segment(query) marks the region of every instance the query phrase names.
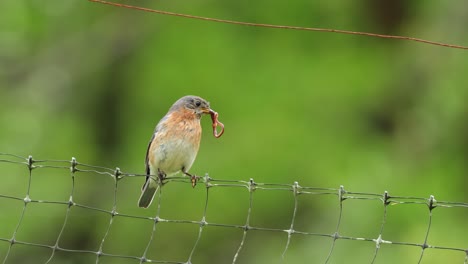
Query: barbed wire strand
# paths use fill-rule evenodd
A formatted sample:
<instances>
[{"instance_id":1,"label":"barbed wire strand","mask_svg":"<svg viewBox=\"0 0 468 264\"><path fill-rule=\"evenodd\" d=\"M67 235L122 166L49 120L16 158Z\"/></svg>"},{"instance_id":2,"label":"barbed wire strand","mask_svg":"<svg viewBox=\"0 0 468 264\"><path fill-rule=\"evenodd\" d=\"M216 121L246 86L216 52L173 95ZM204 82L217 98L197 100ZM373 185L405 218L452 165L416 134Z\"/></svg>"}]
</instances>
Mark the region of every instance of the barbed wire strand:
<instances>
[{"instance_id":1,"label":"barbed wire strand","mask_svg":"<svg viewBox=\"0 0 468 264\"><path fill-rule=\"evenodd\" d=\"M343 34L365 36L370 37L411 41L432 45L457 49L468 50L467 46L451 44L427 40L419 38L410 37L394 35L389 35L365 32L354 31L333 29L292 26L291 26L245 22L222 19L198 16L178 13L147 8L124 4L101 0L89 0L87 1L118 7L136 10L164 15L180 17L190 19L202 20L212 22L230 24L248 26L268 28L292 30L323 32Z\"/></svg>"},{"instance_id":2,"label":"barbed wire strand","mask_svg":"<svg viewBox=\"0 0 468 264\"><path fill-rule=\"evenodd\" d=\"M137 260L141 263L149 262L158 263L171 263L186 264L190 263L200 241L205 227L210 226L241 229L244 233L236 252L233 257L233 264L237 261L246 240L247 233L251 231L261 231L281 233L286 233L287 237L285 249L279 257L283 259L290 245L292 235L300 235L332 238L332 245L324 263L328 263L334 250L337 239L357 241L365 241L375 243L376 247L371 263L375 262L381 244L408 246L418 247L422 249L418 262L420 264L427 249L447 250L464 253L464 264L468 264L468 252L467 248L441 246L428 244L428 238L432 225L433 209L437 207L444 208L468 208L468 203L444 201L438 201L431 195L429 199L425 198L408 196L390 196L386 191L383 196L373 193L351 192L345 190L341 185L339 189L312 187L302 187L298 184L256 183L252 178L250 181L214 179L206 175L201 179L205 182L206 190L206 198L201 221L188 220L166 219L160 218L161 201L163 188L158 188L157 207L155 218L128 214L121 214L117 212L117 196L119 180L125 177L142 177L147 175L141 174L124 173L118 168L114 169L79 163L73 157L71 161L57 160L41 160L36 162L31 155L27 158L7 153L0 153L0 163L16 164L27 168L29 172L25 197L23 198L0 193L0 198L20 201L24 202L18 222L15 227L11 238L0 237L0 241L7 242L8 246L3 260L4 264L9 260L14 245L21 245L51 249L50 255L45 263L49 263L58 251L82 254L91 254L96 256L96 263L100 262L101 257L107 257ZM108 224L97 251L65 248L60 246L61 238L67 225L72 207L80 208L108 214L110 218ZM163 222L181 224L194 224L199 226L198 235L188 257L187 262L147 259L147 253L156 234L157 224ZM294 223L298 208L297 195L332 195L338 197L340 209L334 234L308 232L294 229ZM50 245L17 240L17 234L23 223L26 211L29 203L50 204L56 204L66 206L65 218L54 244ZM383 240L384 227L387 221L388 205L423 205L429 209L428 224L423 243L393 241ZM290 191L294 196L294 208L289 229L250 226L250 219L253 208L254 190L269 191ZM139 219L152 221L153 225L151 234L142 256L122 255L103 252L104 244L116 217ZM351 237L338 234L342 220L342 213L344 201L351 200L379 200L384 206L382 222L377 238ZM209 190L214 187L231 188L246 188L249 192L249 207L244 225L239 225L209 222L206 218L209 198ZM74 179L82 173L92 173L114 177L114 189L112 209L108 210L74 202L73 198L75 186ZM66 169L71 172L71 186L70 197L68 201L62 201L31 199L30 195L33 171L42 168ZM186 177L168 177L167 181L191 183ZM68 163L63 165L56 163Z\"/></svg>"}]
</instances>

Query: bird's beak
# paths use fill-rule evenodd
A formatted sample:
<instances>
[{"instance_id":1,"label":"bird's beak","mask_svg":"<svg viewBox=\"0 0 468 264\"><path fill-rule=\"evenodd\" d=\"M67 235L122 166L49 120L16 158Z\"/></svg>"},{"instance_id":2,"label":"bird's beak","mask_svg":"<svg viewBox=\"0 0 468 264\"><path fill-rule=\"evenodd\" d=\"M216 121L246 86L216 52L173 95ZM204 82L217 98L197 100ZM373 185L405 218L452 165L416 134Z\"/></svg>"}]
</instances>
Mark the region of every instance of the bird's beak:
<instances>
[{"instance_id":1,"label":"bird's beak","mask_svg":"<svg viewBox=\"0 0 468 264\"><path fill-rule=\"evenodd\" d=\"M202 108L201 110L203 114L210 114L215 111L209 108Z\"/></svg>"}]
</instances>

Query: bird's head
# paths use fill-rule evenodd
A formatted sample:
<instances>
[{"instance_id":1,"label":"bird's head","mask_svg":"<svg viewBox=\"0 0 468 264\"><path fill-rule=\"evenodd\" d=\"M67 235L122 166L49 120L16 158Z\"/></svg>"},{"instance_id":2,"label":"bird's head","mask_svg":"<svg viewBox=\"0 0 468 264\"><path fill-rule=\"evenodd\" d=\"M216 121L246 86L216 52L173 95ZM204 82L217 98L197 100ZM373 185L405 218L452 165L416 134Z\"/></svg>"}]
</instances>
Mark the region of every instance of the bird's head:
<instances>
[{"instance_id":1,"label":"bird's head","mask_svg":"<svg viewBox=\"0 0 468 264\"><path fill-rule=\"evenodd\" d=\"M193 118L193 114L195 114L196 118L200 119L203 114L209 114L211 117L213 123L212 128L213 126L213 135L218 139L224 132L224 125L218 119L218 113L210 108L209 102L202 98L197 96L189 95L181 98L174 103L170 109L168 113L175 112L183 112L190 111L190 118ZM218 134L217 130L217 126L221 126L221 130Z\"/></svg>"},{"instance_id":2,"label":"bird's head","mask_svg":"<svg viewBox=\"0 0 468 264\"><path fill-rule=\"evenodd\" d=\"M184 96L174 103L170 110L171 111L183 109L194 111L197 116L201 117L202 114L210 114L214 112L210 107L210 103L201 97L189 95L190 96Z\"/></svg>"}]
</instances>

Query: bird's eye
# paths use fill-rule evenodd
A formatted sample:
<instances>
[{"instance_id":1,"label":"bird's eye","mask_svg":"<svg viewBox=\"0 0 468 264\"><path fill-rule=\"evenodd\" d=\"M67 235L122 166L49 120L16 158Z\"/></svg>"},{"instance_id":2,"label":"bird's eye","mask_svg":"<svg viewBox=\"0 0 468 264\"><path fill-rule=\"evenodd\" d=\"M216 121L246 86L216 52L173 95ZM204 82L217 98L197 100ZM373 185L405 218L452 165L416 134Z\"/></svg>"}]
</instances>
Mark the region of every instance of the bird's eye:
<instances>
[{"instance_id":1,"label":"bird's eye","mask_svg":"<svg viewBox=\"0 0 468 264\"><path fill-rule=\"evenodd\" d=\"M201 102L200 101L196 101L195 104L198 108L201 104Z\"/></svg>"}]
</instances>

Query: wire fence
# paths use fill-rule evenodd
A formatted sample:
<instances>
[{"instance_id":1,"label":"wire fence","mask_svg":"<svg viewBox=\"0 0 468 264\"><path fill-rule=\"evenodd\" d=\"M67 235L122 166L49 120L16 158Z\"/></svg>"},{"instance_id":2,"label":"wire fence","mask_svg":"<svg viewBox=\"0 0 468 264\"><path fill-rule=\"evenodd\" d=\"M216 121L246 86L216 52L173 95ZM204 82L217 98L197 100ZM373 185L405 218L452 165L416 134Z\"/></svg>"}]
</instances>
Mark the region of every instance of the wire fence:
<instances>
[{"instance_id":1,"label":"wire fence","mask_svg":"<svg viewBox=\"0 0 468 264\"><path fill-rule=\"evenodd\" d=\"M161 217L164 189L171 188L171 184L166 184L159 190L155 199L156 212L152 217L141 214L129 214L119 212L117 199L122 179L147 176L143 174L126 173L120 170L80 163L74 157L70 160L42 160L5 153L0 153L0 171L5 171L4 164L12 164L17 168L24 168L24 174L13 175L12 178L24 178L27 174L27 181L24 181L27 186L24 196L6 194L8 190L0 187L0 205L13 201L22 204L19 219L12 230L3 230L0 235L0 260L4 263L17 263L13 253L18 246L24 246L28 248L40 248L48 250L48 256L44 262L40 262L36 259L34 263L52 263L60 252L92 256L95 263L104 263L105 259L125 259L134 263L192 263L195 252L199 250L200 242L208 227L216 227L237 230L242 233L240 240L235 240L235 251L222 253L228 255L231 263L243 263L239 259L245 249L245 242L253 232L261 232L276 233L284 235L282 251L277 253L277 258L281 263L291 249L291 243L300 237L320 237L328 240L326 255L321 259L314 259L312 263L332 263L337 241L347 240L374 245L373 253L369 256L368 263L377 263L382 246L404 246L419 249L419 256L415 263L424 263L428 251L442 251L459 252L459 263L468 263L468 239L464 239L466 243L457 247L429 244L429 236L433 228L432 220L436 208L462 209L464 214L468 213L468 203L439 201L433 196L426 198L416 197L394 196L386 192L380 194L347 191L342 185L338 188L321 188L301 186L297 181L291 184L259 183L252 180L225 180L212 178L207 175L199 178L198 188L202 185L206 189L202 216L196 220L169 219ZM55 240L49 243L39 243L18 239L18 233L24 226L30 204L47 204L60 205L66 208L64 219ZM102 237L97 241L95 251L64 247L64 232L70 226L73 207L105 214L108 218ZM184 261L165 260L149 257L149 253L153 250L152 244L157 238L163 223L193 225L198 228L196 238ZM393 205L409 205L426 208L427 225L423 236L419 242L396 241L390 240L385 232L388 215L388 208ZM288 228L284 229L253 225L251 219L255 194L263 191L272 193L287 192L294 198ZM337 221L332 233L318 233L296 227L298 211L306 209L300 205L299 196L329 196L333 197L339 211L336 218L328 221ZM373 201L378 203L382 212L379 232L373 237L359 237L343 235L341 231L344 207L349 200L360 201ZM212 198L209 199L212 189L237 188L248 192L248 203L245 222L241 225L211 221L207 215L207 211ZM148 236L140 255L125 255L107 251L105 247L112 229L116 224L116 220L125 218L138 219L150 224L151 228L146 231ZM46 168L68 171L71 187L68 200L45 200L34 197L31 186L35 172ZM112 208L103 208L80 202L75 202L78 190L74 181L85 173L107 177L113 180ZM168 177L166 182L178 182L192 184L187 177ZM0 207L1 216L14 213ZM10 233L10 237L2 237L6 233Z\"/></svg>"}]
</instances>

